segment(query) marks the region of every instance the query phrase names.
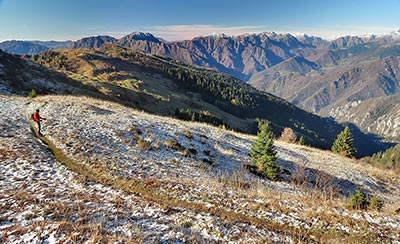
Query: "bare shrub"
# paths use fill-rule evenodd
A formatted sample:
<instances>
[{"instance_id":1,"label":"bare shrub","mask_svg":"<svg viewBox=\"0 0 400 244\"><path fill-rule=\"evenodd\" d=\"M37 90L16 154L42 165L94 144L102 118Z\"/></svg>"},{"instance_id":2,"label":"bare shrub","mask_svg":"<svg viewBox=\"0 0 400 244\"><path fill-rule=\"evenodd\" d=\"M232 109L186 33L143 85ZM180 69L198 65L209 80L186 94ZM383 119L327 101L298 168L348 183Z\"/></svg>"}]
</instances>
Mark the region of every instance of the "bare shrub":
<instances>
[{"instance_id":1,"label":"bare shrub","mask_svg":"<svg viewBox=\"0 0 400 244\"><path fill-rule=\"evenodd\" d=\"M142 132L140 128L136 127L133 127L129 130L132 132L134 132L139 135L143 133Z\"/></svg>"},{"instance_id":2,"label":"bare shrub","mask_svg":"<svg viewBox=\"0 0 400 244\"><path fill-rule=\"evenodd\" d=\"M178 151L183 151L185 149L177 140L173 139L170 139L166 140L165 144L167 148L172 149Z\"/></svg>"},{"instance_id":3,"label":"bare shrub","mask_svg":"<svg viewBox=\"0 0 400 244\"><path fill-rule=\"evenodd\" d=\"M207 156L211 156L211 151L209 150L204 150L203 153Z\"/></svg>"},{"instance_id":4,"label":"bare shrub","mask_svg":"<svg viewBox=\"0 0 400 244\"><path fill-rule=\"evenodd\" d=\"M315 187L322 191L326 199L334 199L338 194L340 190L334 176L333 176L322 171L316 171L315 174Z\"/></svg>"},{"instance_id":5,"label":"bare shrub","mask_svg":"<svg viewBox=\"0 0 400 244\"><path fill-rule=\"evenodd\" d=\"M282 132L282 133L279 139L280 140L291 143L295 143L297 139L297 137L293 130L290 128L286 127Z\"/></svg>"},{"instance_id":6,"label":"bare shrub","mask_svg":"<svg viewBox=\"0 0 400 244\"><path fill-rule=\"evenodd\" d=\"M183 155L186 157L192 156L193 155L197 155L197 150L194 148L188 148L190 149L186 149L183 151Z\"/></svg>"},{"instance_id":7,"label":"bare shrub","mask_svg":"<svg viewBox=\"0 0 400 244\"><path fill-rule=\"evenodd\" d=\"M148 141L141 139L140 138L137 142L137 144L139 148L139 149L144 150L150 150L151 148L151 143Z\"/></svg>"},{"instance_id":8,"label":"bare shrub","mask_svg":"<svg viewBox=\"0 0 400 244\"><path fill-rule=\"evenodd\" d=\"M305 186L309 183L309 174L306 172L305 167L301 166L302 165L297 165L295 170L292 173L290 179L291 182L296 185Z\"/></svg>"},{"instance_id":9,"label":"bare shrub","mask_svg":"<svg viewBox=\"0 0 400 244\"><path fill-rule=\"evenodd\" d=\"M305 187L316 190L318 190L313 193L318 193L320 199L331 200L338 196L339 190L338 183L336 182L335 177L322 171L307 169L305 166L297 165L295 170L292 173L290 179L291 183L303 187Z\"/></svg>"},{"instance_id":10,"label":"bare shrub","mask_svg":"<svg viewBox=\"0 0 400 244\"><path fill-rule=\"evenodd\" d=\"M193 139L193 135L192 134L189 130L185 130L185 134L186 138L191 139L189 140Z\"/></svg>"}]
</instances>

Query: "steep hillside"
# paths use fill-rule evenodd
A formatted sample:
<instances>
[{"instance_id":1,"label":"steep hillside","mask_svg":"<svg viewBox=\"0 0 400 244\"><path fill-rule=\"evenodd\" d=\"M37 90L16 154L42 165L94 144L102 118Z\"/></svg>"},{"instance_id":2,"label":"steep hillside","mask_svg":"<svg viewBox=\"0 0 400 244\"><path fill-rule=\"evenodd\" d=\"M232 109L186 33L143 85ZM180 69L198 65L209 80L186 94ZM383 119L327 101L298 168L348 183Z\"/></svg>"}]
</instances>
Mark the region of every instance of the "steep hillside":
<instances>
[{"instance_id":1,"label":"steep hillside","mask_svg":"<svg viewBox=\"0 0 400 244\"><path fill-rule=\"evenodd\" d=\"M298 69L301 65L291 66L282 66L286 61L282 62L281 64L254 75L250 83L254 86L260 89L282 97L304 109L311 111L317 112L321 115L326 116L330 115L341 121L353 122L365 131L370 131L367 127L372 126L366 122L360 123L364 119L354 114L347 114L354 119L347 120L334 111L339 111L349 103L357 101L366 102L370 107L364 106L366 114L373 111L370 110L372 101L378 101L400 93L400 57L395 56L376 58L363 58L357 57L347 58L336 52L331 51L326 54L310 58L315 65L318 65L319 69L302 69L307 73L302 73ZM393 135L386 130L378 133L385 136L393 137ZM394 137L400 136L400 134L396 134ZM378 104L371 106L375 108Z\"/></svg>"},{"instance_id":2,"label":"steep hillside","mask_svg":"<svg viewBox=\"0 0 400 244\"><path fill-rule=\"evenodd\" d=\"M0 95L0 116L6 120L0 120L0 177L4 183L0 187L0 236L3 243L38 242L103 242L152 243L156 242L177 243L181 242L210 243L215 242L294 243L339 243L396 242L400 237L399 214L400 178L391 171L383 171L329 152L277 141L278 164L286 173L281 182L272 182L249 173L243 166L249 162L249 151L255 137L237 133L198 123L190 123L144 113L128 107L102 100L68 96L46 96L33 99ZM385 201L382 212L349 210L344 206L349 194L358 188ZM38 108L47 120L43 124L44 137L35 138L34 133L29 133L29 114Z\"/></svg>"},{"instance_id":3,"label":"steep hillside","mask_svg":"<svg viewBox=\"0 0 400 244\"><path fill-rule=\"evenodd\" d=\"M393 95L391 96L374 98L363 101L360 100L352 102L331 109L329 115L342 122L347 121L358 125L362 128L365 128L368 132L376 134L384 135L390 139L397 141L400 141L400 95Z\"/></svg>"},{"instance_id":4,"label":"steep hillside","mask_svg":"<svg viewBox=\"0 0 400 244\"><path fill-rule=\"evenodd\" d=\"M67 78L64 74L48 69L44 67L25 60L18 56L9 54L0 50L0 94L15 94L27 96L30 91L34 89L40 94L44 94L48 93L53 94L73 94L77 95L90 94L97 94L97 90L91 87L85 85L72 79Z\"/></svg>"},{"instance_id":5,"label":"steep hillside","mask_svg":"<svg viewBox=\"0 0 400 244\"><path fill-rule=\"evenodd\" d=\"M179 62L126 49L113 45L103 45L100 49L94 50L90 49L50 51L35 56L31 59L39 64L63 71L72 78L83 83L94 87L106 95L114 97L121 101L127 101L128 105L151 112L166 115L174 115L184 119L206 121L218 125L224 124L231 128L252 133L256 132L255 118L267 119L271 121L277 135L286 127L291 127L300 135L304 135L308 144L329 149L336 136L343 128L339 125L302 110L281 99L259 91L233 77L212 71L199 69ZM366 155L383 147L358 132L356 142L360 155Z\"/></svg>"}]
</instances>

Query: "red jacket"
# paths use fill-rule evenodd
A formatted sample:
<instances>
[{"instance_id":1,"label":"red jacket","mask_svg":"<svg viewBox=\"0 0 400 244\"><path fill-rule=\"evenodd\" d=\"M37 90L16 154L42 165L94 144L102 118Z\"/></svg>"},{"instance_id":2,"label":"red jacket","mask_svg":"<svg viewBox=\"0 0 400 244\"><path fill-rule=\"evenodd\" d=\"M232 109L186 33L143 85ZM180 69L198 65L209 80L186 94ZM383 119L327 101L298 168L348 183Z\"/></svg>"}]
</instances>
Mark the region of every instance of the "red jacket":
<instances>
[{"instance_id":1,"label":"red jacket","mask_svg":"<svg viewBox=\"0 0 400 244\"><path fill-rule=\"evenodd\" d=\"M37 122L40 122L41 120L41 115L40 117L39 112L35 112L33 115L33 120Z\"/></svg>"}]
</instances>

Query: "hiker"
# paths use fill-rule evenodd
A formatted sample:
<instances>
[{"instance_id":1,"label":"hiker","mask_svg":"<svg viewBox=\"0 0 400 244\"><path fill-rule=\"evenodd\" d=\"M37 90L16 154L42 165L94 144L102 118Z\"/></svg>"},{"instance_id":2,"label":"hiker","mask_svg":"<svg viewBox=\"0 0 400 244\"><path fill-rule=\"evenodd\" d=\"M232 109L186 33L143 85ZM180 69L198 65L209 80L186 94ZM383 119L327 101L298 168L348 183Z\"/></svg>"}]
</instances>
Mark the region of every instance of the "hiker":
<instances>
[{"instance_id":1,"label":"hiker","mask_svg":"<svg viewBox=\"0 0 400 244\"><path fill-rule=\"evenodd\" d=\"M47 120L46 119L41 117L39 113L39 109L36 109L36 112L32 115L32 119L36 122L37 122L38 126L38 133L40 136L44 136L41 133L41 126L40 122L43 120Z\"/></svg>"}]
</instances>

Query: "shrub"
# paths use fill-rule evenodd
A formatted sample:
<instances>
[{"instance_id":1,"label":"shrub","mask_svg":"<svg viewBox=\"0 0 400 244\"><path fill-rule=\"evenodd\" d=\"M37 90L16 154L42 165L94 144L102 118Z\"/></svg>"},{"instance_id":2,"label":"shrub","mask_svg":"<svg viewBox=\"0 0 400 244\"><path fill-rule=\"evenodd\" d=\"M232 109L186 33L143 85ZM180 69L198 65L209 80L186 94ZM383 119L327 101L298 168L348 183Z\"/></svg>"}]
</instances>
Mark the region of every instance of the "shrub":
<instances>
[{"instance_id":1,"label":"shrub","mask_svg":"<svg viewBox=\"0 0 400 244\"><path fill-rule=\"evenodd\" d=\"M368 205L368 202L365 193L359 189L357 189L355 193L356 194L351 195L349 200L348 203L347 202L349 208L360 210L363 209L367 209Z\"/></svg>"},{"instance_id":2,"label":"shrub","mask_svg":"<svg viewBox=\"0 0 400 244\"><path fill-rule=\"evenodd\" d=\"M255 169L256 173L263 175L272 180L277 180L279 177L279 169L276 164L277 158L277 153L273 144L274 136L269 126L269 122L261 121L259 125L259 130L256 141L251 149L250 153L251 159L251 167Z\"/></svg>"},{"instance_id":3,"label":"shrub","mask_svg":"<svg viewBox=\"0 0 400 244\"><path fill-rule=\"evenodd\" d=\"M170 139L166 140L165 144L167 148L172 149L178 151L183 151L185 149L177 140L173 139Z\"/></svg>"},{"instance_id":4,"label":"shrub","mask_svg":"<svg viewBox=\"0 0 400 244\"><path fill-rule=\"evenodd\" d=\"M197 151L195 148L192 148L188 149L191 154L196 155L197 155L198 152Z\"/></svg>"},{"instance_id":5,"label":"shrub","mask_svg":"<svg viewBox=\"0 0 400 244\"><path fill-rule=\"evenodd\" d=\"M300 136L297 143L300 145L305 145L305 141L304 136Z\"/></svg>"},{"instance_id":6,"label":"shrub","mask_svg":"<svg viewBox=\"0 0 400 244\"><path fill-rule=\"evenodd\" d=\"M32 98L36 97L37 95L37 93L33 88L29 94L29 97Z\"/></svg>"},{"instance_id":7,"label":"shrub","mask_svg":"<svg viewBox=\"0 0 400 244\"><path fill-rule=\"evenodd\" d=\"M302 166L298 165L291 175L290 177L290 181L294 184L297 185L306 186L309 182L309 178L310 178L309 174L306 170L304 166Z\"/></svg>"},{"instance_id":8,"label":"shrub","mask_svg":"<svg viewBox=\"0 0 400 244\"><path fill-rule=\"evenodd\" d=\"M129 130L136 133L139 135L143 133L142 132L140 128L136 127L133 127Z\"/></svg>"},{"instance_id":9,"label":"shrub","mask_svg":"<svg viewBox=\"0 0 400 244\"><path fill-rule=\"evenodd\" d=\"M137 144L139 148L139 149L144 150L150 150L151 148L151 143L148 141L141 139L140 138L137 142Z\"/></svg>"},{"instance_id":10,"label":"shrub","mask_svg":"<svg viewBox=\"0 0 400 244\"><path fill-rule=\"evenodd\" d=\"M192 134L189 130L185 130L185 135L188 139L192 140L190 139L193 139L193 135Z\"/></svg>"},{"instance_id":11,"label":"shrub","mask_svg":"<svg viewBox=\"0 0 400 244\"><path fill-rule=\"evenodd\" d=\"M383 202L382 201L379 197L375 196L374 196L370 199L368 208L370 209L379 211L382 210L383 206Z\"/></svg>"},{"instance_id":12,"label":"shrub","mask_svg":"<svg viewBox=\"0 0 400 244\"><path fill-rule=\"evenodd\" d=\"M186 228L190 228L193 224L191 220L186 220L182 223L182 227Z\"/></svg>"},{"instance_id":13,"label":"shrub","mask_svg":"<svg viewBox=\"0 0 400 244\"><path fill-rule=\"evenodd\" d=\"M296 134L294 133L293 129L286 127L282 132L280 137L279 139L283 141L291 143L295 143L297 138Z\"/></svg>"},{"instance_id":14,"label":"shrub","mask_svg":"<svg viewBox=\"0 0 400 244\"><path fill-rule=\"evenodd\" d=\"M189 148L191 149L184 149L183 154L185 157L188 157L192 155L196 155L197 154L197 150L193 148Z\"/></svg>"},{"instance_id":15,"label":"shrub","mask_svg":"<svg viewBox=\"0 0 400 244\"><path fill-rule=\"evenodd\" d=\"M209 166L214 167L216 166L216 163L211 159L207 158L203 158L202 161L208 164Z\"/></svg>"}]
</instances>

